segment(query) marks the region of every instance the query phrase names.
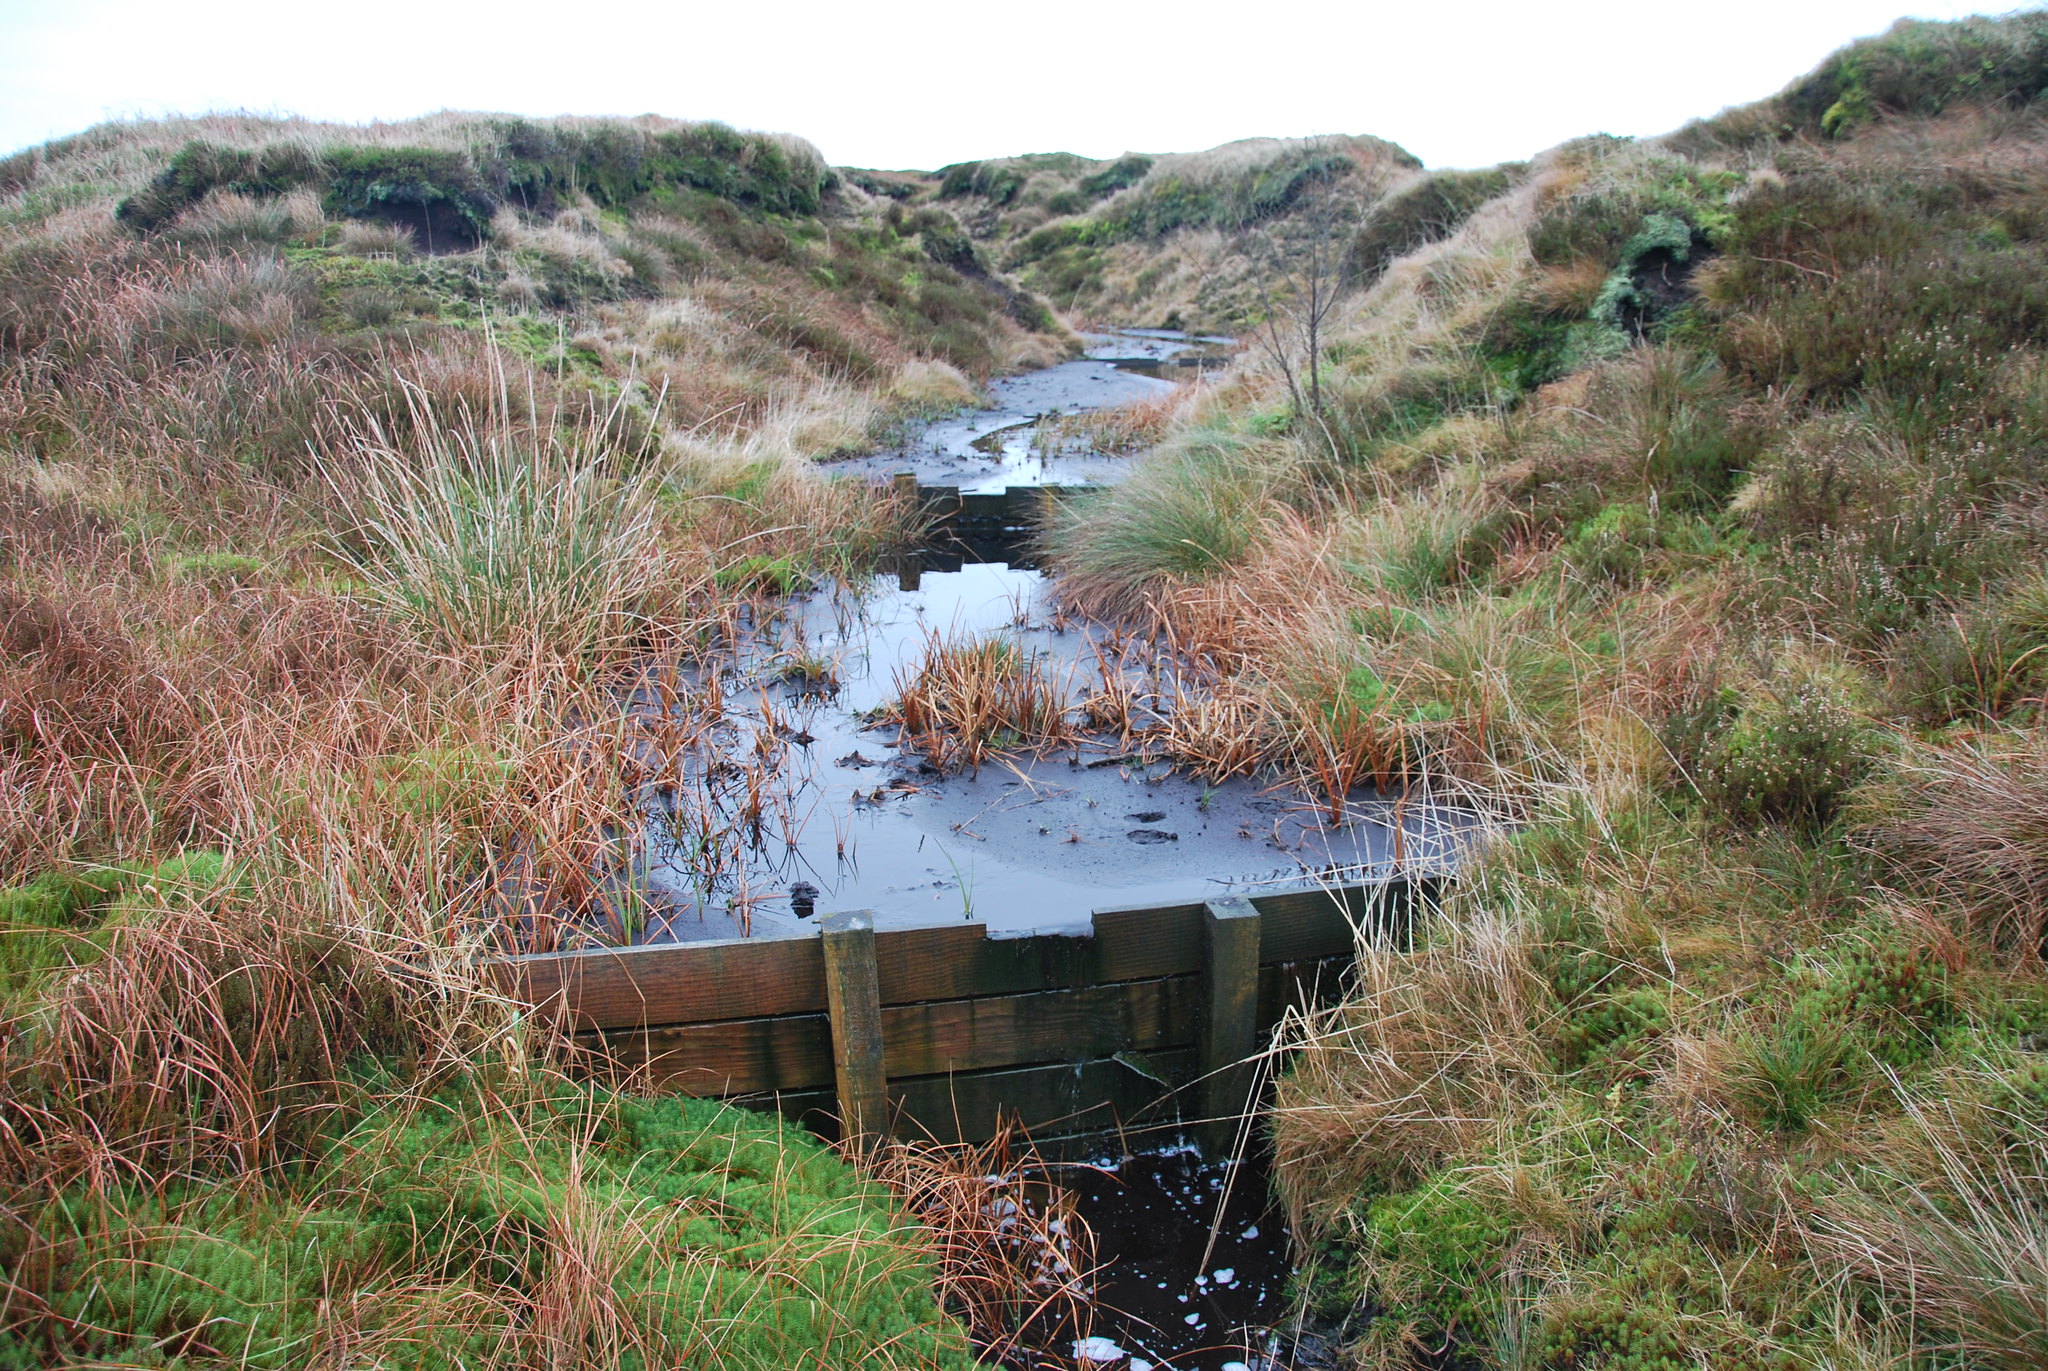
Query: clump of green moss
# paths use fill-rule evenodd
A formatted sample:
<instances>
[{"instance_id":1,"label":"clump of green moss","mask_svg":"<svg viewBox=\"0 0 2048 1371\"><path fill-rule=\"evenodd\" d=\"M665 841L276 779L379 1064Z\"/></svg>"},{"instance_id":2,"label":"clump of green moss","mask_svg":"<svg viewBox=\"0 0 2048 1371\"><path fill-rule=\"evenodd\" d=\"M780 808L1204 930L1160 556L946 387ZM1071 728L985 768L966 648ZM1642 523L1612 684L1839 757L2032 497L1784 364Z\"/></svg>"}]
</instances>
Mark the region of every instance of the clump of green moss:
<instances>
[{"instance_id":1,"label":"clump of green moss","mask_svg":"<svg viewBox=\"0 0 2048 1371\"><path fill-rule=\"evenodd\" d=\"M94 961L104 949L109 918L117 922L120 903L133 892L203 892L223 878L226 863L220 853L196 850L155 865L120 863L47 872L24 884L0 890L0 1007L39 985L49 973Z\"/></svg>"},{"instance_id":2,"label":"clump of green moss","mask_svg":"<svg viewBox=\"0 0 2048 1371\"><path fill-rule=\"evenodd\" d=\"M217 1187L189 1183L67 1191L41 1210L32 1231L0 1239L33 1268L47 1305L29 1319L88 1359L166 1358L165 1365L295 1366L331 1342L379 1345L411 1367L525 1366L545 1351L613 1352L620 1367L779 1368L883 1359L900 1366L968 1368L974 1364L964 1333L937 1307L928 1265L904 1238L896 1208L817 1141L777 1120L708 1101L636 1098L562 1088L524 1101L461 1087L373 1111L334 1142L313 1185ZM0 1367L40 1366L49 1344L36 1335L0 1344ZM565 1310L559 1327L537 1311Z\"/></svg>"},{"instance_id":3,"label":"clump of green moss","mask_svg":"<svg viewBox=\"0 0 2048 1371\"><path fill-rule=\"evenodd\" d=\"M758 554L745 557L719 568L714 574L714 582L729 589L787 595L808 589L814 584L813 578L790 557Z\"/></svg>"},{"instance_id":4,"label":"clump of green moss","mask_svg":"<svg viewBox=\"0 0 2048 1371\"><path fill-rule=\"evenodd\" d=\"M1502 1305L1502 1268L1514 1234L1513 1221L1470 1191L1455 1174L1441 1174L1412 1189L1374 1200L1363 1216L1359 1262L1353 1271L1364 1287L1354 1291L1354 1303L1382 1310L1382 1317L1412 1330L1410 1335L1436 1347L1481 1336Z\"/></svg>"}]
</instances>

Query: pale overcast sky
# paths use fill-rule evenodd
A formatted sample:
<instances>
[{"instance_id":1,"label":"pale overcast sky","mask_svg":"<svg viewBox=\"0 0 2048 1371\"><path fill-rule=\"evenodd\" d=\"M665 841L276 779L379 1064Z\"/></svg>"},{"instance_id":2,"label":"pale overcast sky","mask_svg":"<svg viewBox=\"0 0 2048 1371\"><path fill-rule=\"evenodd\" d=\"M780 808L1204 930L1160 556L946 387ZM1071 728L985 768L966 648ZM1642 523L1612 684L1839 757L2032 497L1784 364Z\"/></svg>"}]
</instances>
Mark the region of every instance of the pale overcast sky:
<instances>
[{"instance_id":1,"label":"pale overcast sky","mask_svg":"<svg viewBox=\"0 0 2048 1371\"><path fill-rule=\"evenodd\" d=\"M403 118L444 108L547 114L664 114L804 135L834 163L908 169L1026 151L1184 151L1254 135L1373 133L1399 142L1434 166L1471 166L1519 158L1583 133L1651 134L1773 92L1849 39L1881 30L1902 13L1945 19L1985 8L1936 0L1720 0L1709 6L1592 0L1586 4L1253 0L1237 3L1031 3L700 0L390 4L295 3L291 0L0 0L0 154L112 118L239 109L355 122Z\"/></svg>"}]
</instances>

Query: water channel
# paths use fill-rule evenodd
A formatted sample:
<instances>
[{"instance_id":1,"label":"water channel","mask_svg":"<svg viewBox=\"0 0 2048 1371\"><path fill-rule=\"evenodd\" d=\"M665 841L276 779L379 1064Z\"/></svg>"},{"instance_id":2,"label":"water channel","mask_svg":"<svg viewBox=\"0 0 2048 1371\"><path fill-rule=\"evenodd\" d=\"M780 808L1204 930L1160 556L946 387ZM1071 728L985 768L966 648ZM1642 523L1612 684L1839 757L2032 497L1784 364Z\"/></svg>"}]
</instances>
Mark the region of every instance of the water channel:
<instances>
[{"instance_id":1,"label":"water channel","mask_svg":"<svg viewBox=\"0 0 2048 1371\"><path fill-rule=\"evenodd\" d=\"M1347 823L1332 828L1311 798L1244 777L1212 783L1177 769L1112 728L1048 755L1013 754L945 775L879 717L936 644L1004 643L1075 703L1113 682L1141 695L1172 690L1159 662L1111 628L1061 614L1021 526L968 539L943 526L907 560L853 583L830 583L758 608L690 684L722 701L707 761L681 767L681 780L650 796L644 941L808 936L807 916L851 907L874 910L878 929L953 919L981 921L994 935L1084 930L1094 908L1176 902L1348 882L1447 862L1466 826L1458 814L1393 798L1355 797ZM904 451L841 465L871 477L913 469L928 486L940 478L971 491L1118 480L1138 458L1048 454L1033 447L1030 429L1043 415L1152 395L1173 384L1147 371L1195 372L1174 359L1214 356L1214 342L1150 333L1092 340L1093 356L994 384L994 408L939 421ZM643 713L674 707L651 689L634 701Z\"/></svg>"},{"instance_id":2,"label":"water channel","mask_svg":"<svg viewBox=\"0 0 2048 1371\"><path fill-rule=\"evenodd\" d=\"M880 717L936 643L1003 642L1076 701L1116 680L1138 691L1171 689L1157 655L1136 654L1118 629L1061 613L1022 525L967 535L942 525L927 544L867 577L762 600L734 625L722 651L687 672L687 692L644 687L631 706L645 716L673 717L681 696L701 701L691 735L696 757L648 795L647 918L636 941L810 937L820 913L870 908L880 929L975 919L995 936L1085 931L1092 909L1304 888L1448 866L1471 827L1468 815L1394 797L1354 796L1345 822L1331 827L1320 804L1252 778L1205 782L1104 728L1052 753L999 755L961 772L940 771ZM1038 1350L1058 1364L1136 1371L1231 1371L1312 1364L1277 1355L1288 1314L1289 1239L1260 1162L1217 1160L1181 1146L1047 1168L1047 1178L1073 1192L1099 1243L1092 1333ZM992 406L930 423L899 450L835 464L844 475L882 481L910 471L922 485L981 495L1024 487L1113 484L1137 461L1036 441L1042 418L1158 396L1220 357L1227 341L1145 331L1091 337L1086 357L991 385Z\"/></svg>"}]
</instances>

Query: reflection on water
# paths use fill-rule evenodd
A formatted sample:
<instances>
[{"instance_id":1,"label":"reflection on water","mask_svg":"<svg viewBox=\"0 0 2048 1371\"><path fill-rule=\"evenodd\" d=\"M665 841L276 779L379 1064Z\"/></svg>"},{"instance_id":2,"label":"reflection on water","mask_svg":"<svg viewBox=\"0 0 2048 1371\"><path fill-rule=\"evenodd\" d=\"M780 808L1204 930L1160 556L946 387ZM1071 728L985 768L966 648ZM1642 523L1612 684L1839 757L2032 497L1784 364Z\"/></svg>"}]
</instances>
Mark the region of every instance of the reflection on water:
<instances>
[{"instance_id":1,"label":"reflection on water","mask_svg":"<svg viewBox=\"0 0 2048 1371\"><path fill-rule=\"evenodd\" d=\"M940 775L879 716L937 641L1001 640L1037 662L1076 701L1098 689L1106 671L1129 673L1135 690L1164 690L1156 658L1098 627L1059 617L1048 605L1041 573L1003 563L952 563L949 569L883 575L756 606L712 661L683 674L684 691L652 679L635 694L635 711L692 716L685 747L649 773L647 889L659 914L649 935L656 939L801 933L793 906L811 899L817 912L871 908L883 928L969 917L1000 931L1081 927L1094 908L1281 889L1445 860L1468 825L1466 817L1420 804L1360 798L1348 824L1331 830L1303 795L1273 794L1247 779L1208 784L1102 736L1044 757L1012 756L965 775Z\"/></svg>"}]
</instances>

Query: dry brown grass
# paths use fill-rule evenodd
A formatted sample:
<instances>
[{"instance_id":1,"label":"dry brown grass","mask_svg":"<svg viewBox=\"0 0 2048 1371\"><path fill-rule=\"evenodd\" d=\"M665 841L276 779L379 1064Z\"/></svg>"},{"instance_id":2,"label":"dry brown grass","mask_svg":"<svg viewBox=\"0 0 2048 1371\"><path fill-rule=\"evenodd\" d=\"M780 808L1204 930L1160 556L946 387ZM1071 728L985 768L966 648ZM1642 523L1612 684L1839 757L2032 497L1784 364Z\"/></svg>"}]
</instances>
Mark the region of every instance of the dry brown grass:
<instances>
[{"instance_id":1,"label":"dry brown grass","mask_svg":"<svg viewBox=\"0 0 2048 1371\"><path fill-rule=\"evenodd\" d=\"M1903 883L1964 915L1967 930L2030 957L2039 954L2048 924L2048 740L2034 731L1986 735L1945 746L1912 748L1899 770L1866 795L1864 803L1869 820L1864 839L1870 850L1891 863Z\"/></svg>"},{"instance_id":2,"label":"dry brown grass","mask_svg":"<svg viewBox=\"0 0 2048 1371\"><path fill-rule=\"evenodd\" d=\"M1460 921L1417 933L1429 943L1413 952L1376 944L1361 946L1354 991L1343 1006L1290 1018L1277 1038L1275 1050L1292 1053L1290 1068L1280 1079L1272 1113L1276 1185L1301 1232L1322 1233L1354 1196L1411 1183L1505 1130L1540 1097L1553 1070L1541 1031L1548 996L1530 962L1535 935L1513 912L1482 913L1473 901Z\"/></svg>"},{"instance_id":3,"label":"dry brown grass","mask_svg":"<svg viewBox=\"0 0 2048 1371\"><path fill-rule=\"evenodd\" d=\"M2048 1137L2038 1121L2006 1114L2003 1121L2014 1134L2001 1145L1981 1146L1985 1125L1955 1101L1906 1100L1916 1163L1900 1176L1868 1175L1864 1189L1822 1199L1799 1216L1799 1233L1818 1258L1854 1274L1902 1305L1923 1325L1922 1337L1949 1343L1977 1364L2015 1368L2040 1366L2048 1356L2048 1225L2039 1202L2048 1180Z\"/></svg>"},{"instance_id":4,"label":"dry brown grass","mask_svg":"<svg viewBox=\"0 0 2048 1371\"><path fill-rule=\"evenodd\" d=\"M1071 1194L1048 1178L1048 1169L1023 1135L1006 1126L984 1144L951 1146L919 1141L893 1141L863 1150L853 1158L863 1171L889 1187L924 1225L937 1252L937 1286L945 1303L966 1322L987 1362L1044 1365L1048 1349L1061 1349L1090 1335L1093 1315L1094 1239Z\"/></svg>"},{"instance_id":5,"label":"dry brown grass","mask_svg":"<svg viewBox=\"0 0 2048 1371\"><path fill-rule=\"evenodd\" d=\"M1047 451L1058 451L1063 444L1078 443L1091 452L1124 455L1140 452L1158 444L1172 426L1182 421L1198 403L1199 381L1145 400L1071 414L1048 416L1035 430L1033 443Z\"/></svg>"},{"instance_id":6,"label":"dry brown grass","mask_svg":"<svg viewBox=\"0 0 2048 1371\"><path fill-rule=\"evenodd\" d=\"M934 628L929 634L922 661L898 675L890 717L901 728L903 740L941 770L965 768L975 773L990 756L1006 750L1041 750L1070 744L1074 734L1068 719L1073 693L1071 672L1063 672L1041 655L1004 638L966 639L949 637Z\"/></svg>"}]
</instances>

